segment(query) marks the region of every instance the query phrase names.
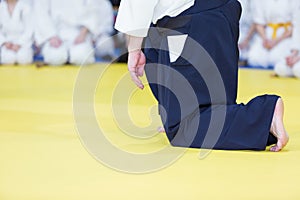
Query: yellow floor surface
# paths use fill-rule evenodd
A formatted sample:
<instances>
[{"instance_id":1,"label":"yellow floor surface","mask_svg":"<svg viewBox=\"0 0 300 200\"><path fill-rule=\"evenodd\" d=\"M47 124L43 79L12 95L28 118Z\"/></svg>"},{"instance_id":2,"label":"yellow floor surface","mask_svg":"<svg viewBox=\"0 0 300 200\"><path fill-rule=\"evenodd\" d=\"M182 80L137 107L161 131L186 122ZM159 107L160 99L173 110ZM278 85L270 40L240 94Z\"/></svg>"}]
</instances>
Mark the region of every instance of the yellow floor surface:
<instances>
[{"instance_id":1,"label":"yellow floor surface","mask_svg":"<svg viewBox=\"0 0 300 200\"><path fill-rule=\"evenodd\" d=\"M149 173L136 174L121 172L105 166L93 157L83 145L77 132L73 111L73 94L80 68L70 66L58 67L12 66L0 66L0 200L99 200L122 199L137 200L200 199L209 200L213 199L246 200L268 199L277 200L300 200L300 125L298 115L300 111L300 80L289 78L277 78L271 77L271 71L240 69L239 102L247 102L254 96L267 93L273 93L281 95L284 99L286 112L285 119L286 127L290 135L290 142L285 150L279 153L243 151L213 151L205 159L199 159L199 150L191 149L186 151L179 159L160 170ZM117 148L130 152L144 154L150 153L162 148L168 144L164 134L155 134L155 130L152 131L153 136L146 139L131 137L123 133L118 126L112 110L114 106L127 106L130 118L137 126L146 127L151 122L150 115L157 118L153 122L155 127L160 125L155 113L155 103L148 87L143 91L134 91L130 98L126 98L126 90L134 87L129 78L123 77L126 73L126 66L116 64L109 67L99 80L95 94L95 115L99 124L102 124L106 136ZM102 63L86 68L92 71L105 67ZM138 136L137 129L132 130L134 136Z\"/></svg>"}]
</instances>

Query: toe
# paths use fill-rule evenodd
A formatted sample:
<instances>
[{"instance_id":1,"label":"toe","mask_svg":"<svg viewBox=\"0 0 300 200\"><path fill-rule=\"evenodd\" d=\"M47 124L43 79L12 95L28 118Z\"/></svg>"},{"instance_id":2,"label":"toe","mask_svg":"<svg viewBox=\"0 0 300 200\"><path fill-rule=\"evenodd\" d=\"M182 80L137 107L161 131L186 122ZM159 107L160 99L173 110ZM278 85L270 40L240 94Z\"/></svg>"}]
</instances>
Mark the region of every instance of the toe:
<instances>
[{"instance_id":1,"label":"toe","mask_svg":"<svg viewBox=\"0 0 300 200\"><path fill-rule=\"evenodd\" d=\"M157 131L160 133L165 133L165 129L162 127L158 127Z\"/></svg>"},{"instance_id":2,"label":"toe","mask_svg":"<svg viewBox=\"0 0 300 200\"><path fill-rule=\"evenodd\" d=\"M282 149L277 145L275 145L271 147L270 150L270 151L274 152L278 152Z\"/></svg>"}]
</instances>

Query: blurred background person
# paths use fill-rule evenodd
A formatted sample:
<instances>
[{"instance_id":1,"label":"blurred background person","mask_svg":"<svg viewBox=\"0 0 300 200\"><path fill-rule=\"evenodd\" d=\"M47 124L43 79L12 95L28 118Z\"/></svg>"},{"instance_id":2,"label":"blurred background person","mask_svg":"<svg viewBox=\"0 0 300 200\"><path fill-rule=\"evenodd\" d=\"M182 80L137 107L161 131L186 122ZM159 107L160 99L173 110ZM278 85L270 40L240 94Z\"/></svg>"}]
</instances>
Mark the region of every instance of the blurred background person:
<instances>
[{"instance_id":1,"label":"blurred background person","mask_svg":"<svg viewBox=\"0 0 300 200\"><path fill-rule=\"evenodd\" d=\"M95 17L98 19L98 28L97 33L93 35L95 44L95 51L96 57L98 57L102 59L112 61L115 57L115 48L114 41L112 37L113 31L114 31L113 27L114 23L114 12L113 7L110 1L108 0L98 0L98 3L96 7L95 5L96 12L93 12L97 14Z\"/></svg>"},{"instance_id":2,"label":"blurred background person","mask_svg":"<svg viewBox=\"0 0 300 200\"><path fill-rule=\"evenodd\" d=\"M294 28L291 47L291 51L290 55L283 59L275 65L275 71L276 75L286 77L291 77L296 76L294 77L300 78L300 52L299 54L300 48L300 1L295 0L294 12L293 19L293 24Z\"/></svg>"},{"instance_id":3,"label":"blurred background person","mask_svg":"<svg viewBox=\"0 0 300 200\"><path fill-rule=\"evenodd\" d=\"M30 64L33 60L33 51L32 47L33 41L33 28L32 13L31 6L24 1L20 0L2 0L0 4L0 35L1 57L1 64Z\"/></svg>"},{"instance_id":4,"label":"blurred background person","mask_svg":"<svg viewBox=\"0 0 300 200\"><path fill-rule=\"evenodd\" d=\"M256 25L256 29L258 33L259 37L255 38L251 47L248 54L248 64L255 66L260 66L265 67L272 66L287 55L288 50L291 43L292 27L291 20L292 22L293 8L293 0L264 0L262 1L254 1L253 21Z\"/></svg>"},{"instance_id":5,"label":"blurred background person","mask_svg":"<svg viewBox=\"0 0 300 200\"><path fill-rule=\"evenodd\" d=\"M95 17L96 13L95 7L99 2L96 0L39 0L34 2L35 4L35 15L36 23L35 36L37 45L41 48L41 52L44 58L44 63L52 65L61 65L68 62L72 64L79 65L83 63L87 64L91 64L95 62L95 58L92 38L93 34L98 34L97 20L100 18Z\"/></svg>"},{"instance_id":6,"label":"blurred background person","mask_svg":"<svg viewBox=\"0 0 300 200\"><path fill-rule=\"evenodd\" d=\"M253 16L252 16L254 0L238 0L241 4L242 8L242 13L240 21L240 32L239 43L240 57L240 61L241 65L247 65L248 53L249 48L251 44L252 39L256 31L255 26L253 22Z\"/></svg>"},{"instance_id":7,"label":"blurred background person","mask_svg":"<svg viewBox=\"0 0 300 200\"><path fill-rule=\"evenodd\" d=\"M115 29L113 30L114 34L117 34L116 37L114 37L115 48L117 49L118 53L117 52L118 57L117 62L126 63L127 63L128 55L127 51L126 38L125 34L124 34L120 32ZM111 4L112 3L114 11L114 23L116 20L116 18L120 4L121 0L110 0Z\"/></svg>"}]
</instances>

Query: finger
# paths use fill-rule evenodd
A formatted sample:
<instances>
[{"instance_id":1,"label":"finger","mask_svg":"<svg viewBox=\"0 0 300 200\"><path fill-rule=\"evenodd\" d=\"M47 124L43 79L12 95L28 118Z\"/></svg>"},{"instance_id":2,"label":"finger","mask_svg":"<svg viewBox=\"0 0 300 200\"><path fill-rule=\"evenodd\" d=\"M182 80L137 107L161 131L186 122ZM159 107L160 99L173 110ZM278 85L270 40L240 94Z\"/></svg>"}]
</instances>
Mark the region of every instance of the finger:
<instances>
[{"instance_id":1,"label":"finger","mask_svg":"<svg viewBox=\"0 0 300 200\"><path fill-rule=\"evenodd\" d=\"M143 82L142 84L141 80L136 77L132 77L132 79L136 86L140 88L141 89L145 88L144 87Z\"/></svg>"},{"instance_id":2,"label":"finger","mask_svg":"<svg viewBox=\"0 0 300 200\"><path fill-rule=\"evenodd\" d=\"M129 70L132 81L140 88L143 88L143 85L141 81L138 77L136 70L136 68L130 68Z\"/></svg>"},{"instance_id":3,"label":"finger","mask_svg":"<svg viewBox=\"0 0 300 200\"><path fill-rule=\"evenodd\" d=\"M135 72L130 72L131 78L134 83L141 89L145 88L144 87L144 86L142 82L138 77Z\"/></svg>"},{"instance_id":4,"label":"finger","mask_svg":"<svg viewBox=\"0 0 300 200\"><path fill-rule=\"evenodd\" d=\"M139 76L143 76L144 74L144 70L146 63L146 58L144 54L142 52L140 58L141 59L139 59L137 72Z\"/></svg>"}]
</instances>

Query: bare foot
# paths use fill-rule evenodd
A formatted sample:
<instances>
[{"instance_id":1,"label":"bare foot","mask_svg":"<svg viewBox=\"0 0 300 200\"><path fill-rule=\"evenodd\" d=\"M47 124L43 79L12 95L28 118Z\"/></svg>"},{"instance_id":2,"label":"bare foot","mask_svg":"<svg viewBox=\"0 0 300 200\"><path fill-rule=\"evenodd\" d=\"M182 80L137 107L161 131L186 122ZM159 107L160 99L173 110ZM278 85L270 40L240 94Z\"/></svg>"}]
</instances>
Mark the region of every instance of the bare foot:
<instances>
[{"instance_id":1,"label":"bare foot","mask_svg":"<svg viewBox=\"0 0 300 200\"><path fill-rule=\"evenodd\" d=\"M157 128L158 133L165 133L165 131L164 127L161 126Z\"/></svg>"},{"instance_id":2,"label":"bare foot","mask_svg":"<svg viewBox=\"0 0 300 200\"><path fill-rule=\"evenodd\" d=\"M283 120L284 107L283 102L281 98L280 97L277 101L274 113L270 131L278 140L277 144L271 147L270 150L270 151L274 152L278 152L284 148L288 142L289 141L289 137L284 127Z\"/></svg>"}]
</instances>

